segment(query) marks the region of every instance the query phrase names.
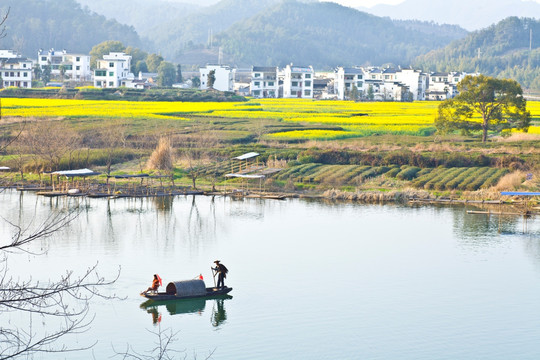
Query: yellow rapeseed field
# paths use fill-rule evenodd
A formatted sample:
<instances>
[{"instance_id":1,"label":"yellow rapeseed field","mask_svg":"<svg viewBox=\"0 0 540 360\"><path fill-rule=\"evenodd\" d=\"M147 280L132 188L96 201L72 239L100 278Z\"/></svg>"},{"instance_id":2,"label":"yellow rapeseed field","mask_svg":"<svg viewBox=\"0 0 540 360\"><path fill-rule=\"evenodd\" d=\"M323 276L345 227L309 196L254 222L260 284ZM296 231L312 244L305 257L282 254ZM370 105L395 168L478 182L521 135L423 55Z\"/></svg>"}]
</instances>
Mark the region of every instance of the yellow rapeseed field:
<instances>
[{"instance_id":1,"label":"yellow rapeseed field","mask_svg":"<svg viewBox=\"0 0 540 360\"><path fill-rule=\"evenodd\" d=\"M299 99L253 99L247 102L238 103L226 102L139 102L50 99L29 99L3 98L2 103L2 115L7 117L42 118L60 117L71 118L92 118L163 119L188 121L194 117L257 119L264 118L314 125L331 125L340 129L326 130L306 130L284 131L267 135L275 139L331 139L366 136L376 134L393 134L428 135L436 131L433 122L439 102L423 101L409 103L389 102L318 101ZM533 126L529 129L530 133L540 133L540 102L529 102L528 107L533 117Z\"/></svg>"}]
</instances>

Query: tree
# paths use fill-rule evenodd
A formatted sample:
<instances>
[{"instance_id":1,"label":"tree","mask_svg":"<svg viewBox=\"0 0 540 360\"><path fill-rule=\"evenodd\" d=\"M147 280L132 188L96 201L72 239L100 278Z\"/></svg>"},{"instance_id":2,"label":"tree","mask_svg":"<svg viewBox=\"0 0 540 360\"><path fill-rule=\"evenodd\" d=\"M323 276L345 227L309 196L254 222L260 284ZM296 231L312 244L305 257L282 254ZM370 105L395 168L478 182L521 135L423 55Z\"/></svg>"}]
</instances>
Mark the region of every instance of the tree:
<instances>
[{"instance_id":1,"label":"tree","mask_svg":"<svg viewBox=\"0 0 540 360\"><path fill-rule=\"evenodd\" d=\"M67 68L66 65L63 64L59 66L60 78L62 80L64 80L66 72L67 72Z\"/></svg>"},{"instance_id":2,"label":"tree","mask_svg":"<svg viewBox=\"0 0 540 360\"><path fill-rule=\"evenodd\" d=\"M108 40L96 45L92 48L90 52L91 58L91 68L95 68L97 64L97 60L102 59L103 55L109 54L111 52L124 52L127 48L119 41Z\"/></svg>"},{"instance_id":3,"label":"tree","mask_svg":"<svg viewBox=\"0 0 540 360\"><path fill-rule=\"evenodd\" d=\"M141 60L139 62L138 60L133 70L135 71L133 73L136 75L134 76L138 76L139 73L147 73L148 71L147 65L145 61Z\"/></svg>"},{"instance_id":4,"label":"tree","mask_svg":"<svg viewBox=\"0 0 540 360\"><path fill-rule=\"evenodd\" d=\"M183 78L182 73L181 64L177 64L176 71L176 83L181 83L183 82Z\"/></svg>"},{"instance_id":5,"label":"tree","mask_svg":"<svg viewBox=\"0 0 540 360\"><path fill-rule=\"evenodd\" d=\"M34 79L41 79L42 75L42 70L39 64L35 64L32 70L33 72Z\"/></svg>"},{"instance_id":6,"label":"tree","mask_svg":"<svg viewBox=\"0 0 540 360\"><path fill-rule=\"evenodd\" d=\"M176 76L176 70L173 64L168 62L163 61L159 66L157 70L158 70L158 86L163 87L171 87L175 80Z\"/></svg>"},{"instance_id":7,"label":"tree","mask_svg":"<svg viewBox=\"0 0 540 360\"><path fill-rule=\"evenodd\" d=\"M192 180L193 188L196 189L196 182L198 178L206 174L208 166L211 165L212 161L209 156L208 150L214 148L218 141L213 132L208 128L202 125L194 126L190 129L190 134L183 139L182 159L187 172L188 176Z\"/></svg>"},{"instance_id":8,"label":"tree","mask_svg":"<svg viewBox=\"0 0 540 360\"><path fill-rule=\"evenodd\" d=\"M130 71L135 74L139 74L136 68L137 64L141 61L144 61L148 57L148 53L138 48L132 47L133 46L128 46L125 50L124 52L128 55L132 56L131 63L132 65Z\"/></svg>"},{"instance_id":9,"label":"tree","mask_svg":"<svg viewBox=\"0 0 540 360\"><path fill-rule=\"evenodd\" d=\"M483 143L487 140L488 131L499 132L504 129L518 129L527 131L530 123L530 113L526 108L526 101L523 97L522 87L515 80L491 78L483 75L475 76L468 75L458 85L458 95L452 99L447 100L441 103L438 108L438 114L435 120L435 124L438 130L443 133L458 129L469 131L481 130Z\"/></svg>"},{"instance_id":10,"label":"tree","mask_svg":"<svg viewBox=\"0 0 540 360\"><path fill-rule=\"evenodd\" d=\"M5 22L6 22L10 12L10 8L8 7L2 15L0 12L0 39L4 38L7 34Z\"/></svg>"},{"instance_id":11,"label":"tree","mask_svg":"<svg viewBox=\"0 0 540 360\"><path fill-rule=\"evenodd\" d=\"M357 101L359 97L359 92L357 86L353 84L352 88L349 95L351 101Z\"/></svg>"},{"instance_id":12,"label":"tree","mask_svg":"<svg viewBox=\"0 0 540 360\"><path fill-rule=\"evenodd\" d=\"M200 86L200 78L196 76L192 78L192 87L195 88L199 88Z\"/></svg>"},{"instance_id":13,"label":"tree","mask_svg":"<svg viewBox=\"0 0 540 360\"><path fill-rule=\"evenodd\" d=\"M52 71L51 66L52 65L48 64L44 66L41 76L42 81L43 79L44 84L46 84L50 81L51 77L51 73Z\"/></svg>"},{"instance_id":14,"label":"tree","mask_svg":"<svg viewBox=\"0 0 540 360\"><path fill-rule=\"evenodd\" d=\"M160 64L164 61L164 58L160 55L155 54L151 54L146 58L146 62L148 69L148 71L154 73L158 71L158 68Z\"/></svg>"},{"instance_id":15,"label":"tree","mask_svg":"<svg viewBox=\"0 0 540 360\"><path fill-rule=\"evenodd\" d=\"M106 296L100 293L100 289L108 287L118 279L107 280L98 275L96 265L89 268L79 277L69 270L57 279L44 282L38 282L31 279L25 280L11 275L8 266L8 256L15 256L28 253L27 247L30 243L43 240L68 226L80 214L81 208L72 206L69 210L53 213L33 231L29 230L28 225L10 223L14 229L11 239L0 239L0 252L3 256L0 260L0 314L15 312L28 315L26 323L3 322L0 326L0 359L23 358L31 358L35 354L46 352L52 353L88 349L92 344L82 346L76 349L67 348L59 342L67 335L81 333L88 329L92 321L89 306L90 299L95 296L107 299L117 298L113 296ZM37 323L48 324L40 331ZM63 320L57 327L58 320Z\"/></svg>"},{"instance_id":16,"label":"tree","mask_svg":"<svg viewBox=\"0 0 540 360\"><path fill-rule=\"evenodd\" d=\"M212 89L214 88L215 80L216 82L215 70L211 70L208 75L208 77L207 84L208 88Z\"/></svg>"},{"instance_id":17,"label":"tree","mask_svg":"<svg viewBox=\"0 0 540 360\"><path fill-rule=\"evenodd\" d=\"M367 99L371 101L375 100L374 99L374 90L372 85L370 84L367 91Z\"/></svg>"}]
</instances>

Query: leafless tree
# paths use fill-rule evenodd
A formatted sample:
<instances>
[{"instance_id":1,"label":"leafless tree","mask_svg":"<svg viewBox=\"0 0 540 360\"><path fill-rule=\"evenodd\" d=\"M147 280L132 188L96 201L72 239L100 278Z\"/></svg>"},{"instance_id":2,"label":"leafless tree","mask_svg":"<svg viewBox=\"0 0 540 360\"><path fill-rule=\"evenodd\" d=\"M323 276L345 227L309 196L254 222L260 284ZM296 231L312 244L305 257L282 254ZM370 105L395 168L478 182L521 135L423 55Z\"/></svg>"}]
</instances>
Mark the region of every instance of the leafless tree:
<instances>
[{"instance_id":1,"label":"leafless tree","mask_svg":"<svg viewBox=\"0 0 540 360\"><path fill-rule=\"evenodd\" d=\"M8 8L2 15L0 12L0 39L4 38L7 34L6 29L6 22L10 12L10 8L8 6Z\"/></svg>"},{"instance_id":2,"label":"leafless tree","mask_svg":"<svg viewBox=\"0 0 540 360\"><path fill-rule=\"evenodd\" d=\"M117 153L119 148L126 146L126 129L124 125L120 123L116 122L114 124L107 128L101 133L102 145L106 153L107 157L106 162L107 184L108 184L112 166L114 158Z\"/></svg>"},{"instance_id":3,"label":"leafless tree","mask_svg":"<svg viewBox=\"0 0 540 360\"><path fill-rule=\"evenodd\" d=\"M179 359L180 354L184 353L183 359L187 359L187 355L184 351L172 349L172 345L177 339L178 332L174 332L170 329L163 331L160 325L157 331L148 331L157 338L154 348L143 353L136 352L130 344L126 344L126 351L118 351L113 348L117 356L123 359L146 360L166 360ZM210 359L215 351L215 350L209 353L205 360ZM193 359L197 359L196 355L194 355Z\"/></svg>"},{"instance_id":4,"label":"leafless tree","mask_svg":"<svg viewBox=\"0 0 540 360\"><path fill-rule=\"evenodd\" d=\"M214 148L218 141L214 133L202 126L192 128L191 134L185 136L182 140L182 159L187 170L189 178L192 180L193 188L196 189L196 182L198 178L205 174L208 166L212 162L208 154L208 150Z\"/></svg>"},{"instance_id":5,"label":"leafless tree","mask_svg":"<svg viewBox=\"0 0 540 360\"><path fill-rule=\"evenodd\" d=\"M87 331L93 319L90 315L89 308L90 299L96 296L109 299L116 297L103 295L99 290L114 283L118 279L107 280L98 274L96 265L90 267L80 276L69 270L57 279L41 282L30 279L24 280L10 276L8 265L8 256L15 256L29 252L28 247L31 243L46 239L69 225L80 213L80 208L73 208L67 211L54 213L33 230L18 224L10 223L14 230L11 239L0 239L0 252L2 256L0 260L0 314L5 316L9 313L28 314L27 322L22 323L3 321L0 325L0 359L28 358L38 353L75 351L90 348L93 344L84 345L76 348L69 348L60 342L68 335ZM38 323L48 324L44 329L39 329Z\"/></svg>"},{"instance_id":6,"label":"leafless tree","mask_svg":"<svg viewBox=\"0 0 540 360\"><path fill-rule=\"evenodd\" d=\"M64 156L68 154L79 146L80 142L80 137L77 133L70 129L65 129L60 122L51 120L42 120L33 124L28 132L28 141L33 154L42 160L46 170L50 171L59 170L61 162Z\"/></svg>"}]
</instances>

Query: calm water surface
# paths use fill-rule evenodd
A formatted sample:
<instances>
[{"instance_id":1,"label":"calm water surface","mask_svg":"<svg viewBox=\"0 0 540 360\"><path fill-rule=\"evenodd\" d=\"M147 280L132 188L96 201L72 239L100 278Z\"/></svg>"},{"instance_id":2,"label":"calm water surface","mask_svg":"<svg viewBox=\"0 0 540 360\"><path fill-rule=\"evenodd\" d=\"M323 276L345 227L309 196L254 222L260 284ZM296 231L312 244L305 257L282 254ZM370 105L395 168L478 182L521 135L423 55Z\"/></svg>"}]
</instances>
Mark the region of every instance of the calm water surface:
<instances>
[{"instance_id":1,"label":"calm water surface","mask_svg":"<svg viewBox=\"0 0 540 360\"><path fill-rule=\"evenodd\" d=\"M31 249L44 255L10 254L8 260L10 272L22 278L53 279L71 268L78 274L98 262L100 275L112 278L121 267L120 279L107 292L114 292L126 300L92 299L91 310L95 317L90 332L65 339L66 344L83 346L98 341L91 351L52 356L40 355L37 359L107 359L130 344L139 353L152 349L156 340L152 333L160 329L178 332L174 347L190 358L204 358L213 351L212 359L539 359L540 352L540 221L528 220L526 233L522 218L467 215L465 207L450 207L337 204L291 200L284 201L201 197L177 197L173 199L83 199L84 211L69 227L46 242L35 243ZM229 299L181 302L147 308L139 307L145 301L138 293L150 285L154 273L159 273L165 282L193 278L202 272L208 285L213 284L210 267L219 258L230 270L226 283L234 288ZM66 207L73 199L51 199L10 191L0 193L0 217L32 228L48 215ZM9 237L13 229L4 221L0 221L0 236Z\"/></svg>"}]
</instances>

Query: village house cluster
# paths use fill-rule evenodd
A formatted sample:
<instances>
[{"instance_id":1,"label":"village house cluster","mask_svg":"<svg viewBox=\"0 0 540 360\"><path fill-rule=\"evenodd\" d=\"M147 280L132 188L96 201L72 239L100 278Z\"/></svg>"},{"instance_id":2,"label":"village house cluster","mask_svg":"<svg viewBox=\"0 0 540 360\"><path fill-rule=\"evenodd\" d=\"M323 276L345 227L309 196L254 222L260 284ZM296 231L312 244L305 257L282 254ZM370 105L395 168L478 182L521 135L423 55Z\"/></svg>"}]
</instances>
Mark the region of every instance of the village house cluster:
<instances>
[{"instance_id":1,"label":"village house cluster","mask_svg":"<svg viewBox=\"0 0 540 360\"><path fill-rule=\"evenodd\" d=\"M290 63L283 68L257 66L247 69L238 69L222 64L209 64L199 69L200 89L208 89L210 78L214 78L212 88L221 91L229 91L256 98L291 98L322 99L362 99L382 101L442 100L454 97L457 93L457 84L468 74L461 72L440 72L428 73L412 68L350 67L337 67L333 72L315 72L312 66L300 66ZM23 57L12 50L0 50L0 75L3 87L31 88L35 68L42 72L48 69L53 77L82 82L92 82L95 88L114 88L123 87L141 89L156 86L158 73L140 73L136 76L130 72L132 56L121 52L112 52L97 60L97 67L91 70L91 59L90 55L69 53L65 50L59 51L52 49L45 51L40 49L37 54L37 61ZM186 84L175 84L174 87L186 87Z\"/></svg>"}]
</instances>

